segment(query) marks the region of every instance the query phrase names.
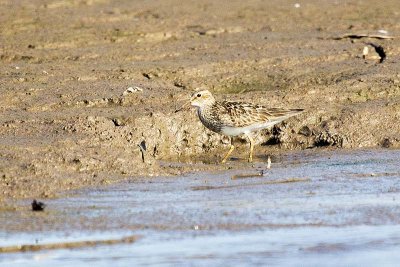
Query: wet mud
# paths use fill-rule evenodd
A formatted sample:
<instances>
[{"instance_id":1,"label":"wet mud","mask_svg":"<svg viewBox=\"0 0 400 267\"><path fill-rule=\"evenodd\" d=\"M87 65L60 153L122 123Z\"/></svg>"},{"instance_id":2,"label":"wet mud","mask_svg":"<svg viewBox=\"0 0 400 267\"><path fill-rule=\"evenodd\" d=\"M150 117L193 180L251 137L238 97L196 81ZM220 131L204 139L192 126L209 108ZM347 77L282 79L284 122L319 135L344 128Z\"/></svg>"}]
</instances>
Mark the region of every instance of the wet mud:
<instances>
[{"instance_id":1,"label":"wet mud","mask_svg":"<svg viewBox=\"0 0 400 267\"><path fill-rule=\"evenodd\" d=\"M272 168L267 170L267 162L260 161L250 168L207 172L192 172L183 176L131 179L119 184L70 192L69 197L47 200L44 212L31 212L29 201L19 201L19 208L0 213L0 222L3 229L0 233L0 248L14 248L19 245L42 247L42 250L19 253L0 253L0 263L6 266L19 266L26 264L33 266L52 266L66 263L77 266L90 262L100 266L112 263L122 267L133 264L165 266L195 264L257 266L264 264L292 266L301 262L307 266L318 265L322 262L328 266L347 265L355 266L372 265L395 266L399 261L400 237L399 233L400 213L400 185L399 150L328 150L316 152L312 150L291 153L281 157L278 162L272 162ZM129 236L139 237L133 243L108 245L104 240L122 240ZM232 179L233 176L245 173L257 173L263 170L263 176L241 179ZM77 249L65 249L62 244L87 244L91 246Z\"/></svg>"}]
</instances>

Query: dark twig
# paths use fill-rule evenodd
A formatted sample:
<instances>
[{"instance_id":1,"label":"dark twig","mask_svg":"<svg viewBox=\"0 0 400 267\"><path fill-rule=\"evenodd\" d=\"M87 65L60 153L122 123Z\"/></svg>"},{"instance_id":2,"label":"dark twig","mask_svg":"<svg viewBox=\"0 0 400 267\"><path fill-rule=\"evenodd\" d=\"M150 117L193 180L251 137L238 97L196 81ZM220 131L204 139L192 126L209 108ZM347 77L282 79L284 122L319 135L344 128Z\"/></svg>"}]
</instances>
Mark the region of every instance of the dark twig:
<instances>
[{"instance_id":1,"label":"dark twig","mask_svg":"<svg viewBox=\"0 0 400 267\"><path fill-rule=\"evenodd\" d=\"M370 38L381 39L394 39L397 37L393 36L376 34L346 34L339 36L335 37L331 37L331 39L335 40L339 40L347 38L352 39Z\"/></svg>"},{"instance_id":2,"label":"dark twig","mask_svg":"<svg viewBox=\"0 0 400 267\"><path fill-rule=\"evenodd\" d=\"M231 178L231 180L241 179L246 178L263 177L264 176L264 172L262 169L261 171L256 173L240 174L233 175Z\"/></svg>"},{"instance_id":3,"label":"dark twig","mask_svg":"<svg viewBox=\"0 0 400 267\"><path fill-rule=\"evenodd\" d=\"M142 162L145 162L145 158L144 156L146 149L146 142L144 140L138 145L139 147L141 152Z\"/></svg>"},{"instance_id":4,"label":"dark twig","mask_svg":"<svg viewBox=\"0 0 400 267\"><path fill-rule=\"evenodd\" d=\"M366 43L365 44L372 46L375 50L379 56L380 57L380 61L378 62L382 63L386 58L386 54L383 47L380 45L375 44L370 42Z\"/></svg>"}]
</instances>

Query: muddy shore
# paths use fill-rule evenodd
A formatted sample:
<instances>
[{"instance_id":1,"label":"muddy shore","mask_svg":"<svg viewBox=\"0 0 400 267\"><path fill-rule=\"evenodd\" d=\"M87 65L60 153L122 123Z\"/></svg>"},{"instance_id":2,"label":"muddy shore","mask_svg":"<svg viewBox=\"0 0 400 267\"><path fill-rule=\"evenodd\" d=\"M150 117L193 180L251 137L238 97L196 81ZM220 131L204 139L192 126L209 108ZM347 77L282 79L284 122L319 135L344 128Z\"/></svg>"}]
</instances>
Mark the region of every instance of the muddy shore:
<instances>
[{"instance_id":1,"label":"muddy shore","mask_svg":"<svg viewBox=\"0 0 400 267\"><path fill-rule=\"evenodd\" d=\"M242 161L234 161L226 166L215 165L227 147L228 139L204 129L192 109L174 112L184 103L195 88L204 87L214 92L218 99L244 100L267 105L308 109L305 113L271 129L260 132L257 137L256 161L265 157L300 149L380 147L400 147L400 39L352 38L335 39L347 33L400 36L400 3L396 0L382 1L308 1L297 6L293 1L184 1L114 1L100 0L40 1L4 1L0 2L0 200L37 197L42 198L55 197L60 192L85 186L102 185L139 176L174 175L194 169L189 165L169 164L168 162L205 162L195 166L200 170L233 168ZM365 41L384 47L387 57L381 64L378 55L371 46L368 55L363 57ZM239 147L233 156L245 160L247 144L238 139ZM130 87L140 87L141 91L123 94ZM139 145L145 143L144 161Z\"/></svg>"},{"instance_id":2,"label":"muddy shore","mask_svg":"<svg viewBox=\"0 0 400 267\"><path fill-rule=\"evenodd\" d=\"M250 169L197 172L171 177L145 177L116 184L69 191L68 196L46 200L47 208L41 212L31 212L29 208L30 200L19 200L20 208L14 211L4 211L0 213L0 265L9 267L30 266L87 266L88 262L96 266L205 266L265 266L299 266L320 266L322 262L328 266L397 266L400 258L400 201L398 196L400 191L399 149L357 149L319 150L292 151L288 156L282 156L272 169L267 170L267 163L259 161ZM257 173L264 169L263 175L243 177L243 173Z\"/></svg>"}]
</instances>

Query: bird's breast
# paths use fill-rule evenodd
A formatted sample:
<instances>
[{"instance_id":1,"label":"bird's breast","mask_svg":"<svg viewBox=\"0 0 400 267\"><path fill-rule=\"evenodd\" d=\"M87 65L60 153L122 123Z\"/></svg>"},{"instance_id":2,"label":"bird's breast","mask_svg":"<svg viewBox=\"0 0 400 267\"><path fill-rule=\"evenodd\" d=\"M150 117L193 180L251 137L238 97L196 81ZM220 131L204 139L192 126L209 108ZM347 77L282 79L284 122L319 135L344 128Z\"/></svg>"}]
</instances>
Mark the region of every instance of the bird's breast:
<instances>
[{"instance_id":1,"label":"bird's breast","mask_svg":"<svg viewBox=\"0 0 400 267\"><path fill-rule=\"evenodd\" d=\"M207 128L215 132L219 133L221 132L221 128L222 126L220 121L217 116L208 110L200 109L200 107L197 111L199 118L203 125Z\"/></svg>"}]
</instances>

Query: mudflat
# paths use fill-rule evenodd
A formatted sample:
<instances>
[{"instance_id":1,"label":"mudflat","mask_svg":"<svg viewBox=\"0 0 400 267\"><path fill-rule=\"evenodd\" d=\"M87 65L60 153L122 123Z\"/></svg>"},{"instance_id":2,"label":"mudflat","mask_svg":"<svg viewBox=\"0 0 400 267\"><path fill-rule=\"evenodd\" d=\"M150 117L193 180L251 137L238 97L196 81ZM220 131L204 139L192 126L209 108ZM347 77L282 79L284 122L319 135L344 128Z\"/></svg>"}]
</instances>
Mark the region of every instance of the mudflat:
<instances>
[{"instance_id":1,"label":"mudflat","mask_svg":"<svg viewBox=\"0 0 400 267\"><path fill-rule=\"evenodd\" d=\"M249 101L273 107L306 108L306 112L271 129L260 132L257 136L256 161L263 161L266 155L288 154L288 150L313 149L332 147L352 149L362 147L400 147L400 40L400 3L396 0L382 1L310 1L296 4L292 1L145 1L72 0L68 1L2 1L0 5L0 115L0 200L34 197L49 198L71 189L107 184L140 176L177 175L190 170L219 170L234 168L246 158L247 147L244 141L234 156L240 159L225 166L215 165L227 147L227 139L204 128L190 108L175 113L187 100L194 89L200 87L209 89L220 99ZM167 162L181 162L189 164L171 164ZM384 51L385 58L375 51Z\"/></svg>"},{"instance_id":2,"label":"mudflat","mask_svg":"<svg viewBox=\"0 0 400 267\"><path fill-rule=\"evenodd\" d=\"M30 200L19 200L20 207L16 210L0 212L0 264L7 266L86 266L88 262L98 266L188 266L202 266L206 263L211 266L296 266L301 262L302 266L318 266L322 264L329 266L397 266L400 258L400 225L399 185L400 171L398 165L399 149L374 149L350 150L330 151L314 150L296 151L278 158L272 169L267 169L267 162L257 161L251 169L241 169L190 173L172 177L146 177L106 186L69 191L68 196L46 200L47 207L42 212L33 212L29 210Z\"/></svg>"}]
</instances>

